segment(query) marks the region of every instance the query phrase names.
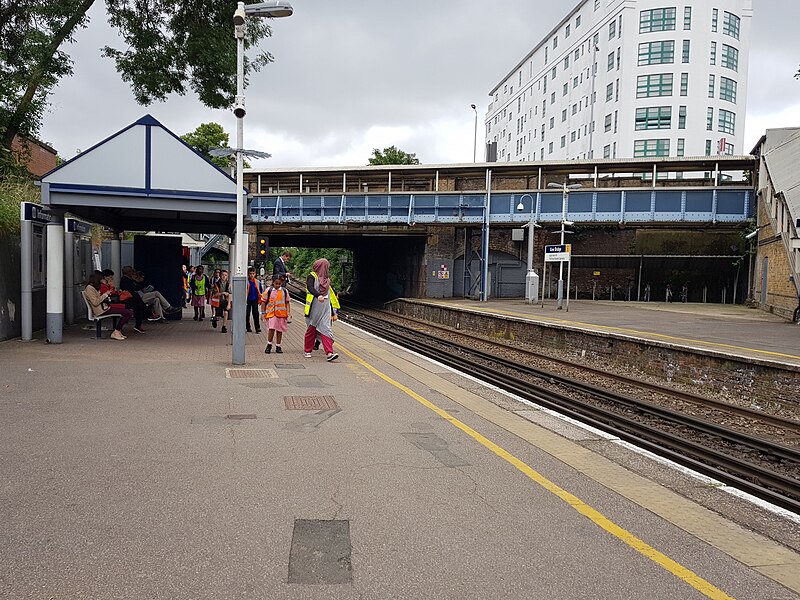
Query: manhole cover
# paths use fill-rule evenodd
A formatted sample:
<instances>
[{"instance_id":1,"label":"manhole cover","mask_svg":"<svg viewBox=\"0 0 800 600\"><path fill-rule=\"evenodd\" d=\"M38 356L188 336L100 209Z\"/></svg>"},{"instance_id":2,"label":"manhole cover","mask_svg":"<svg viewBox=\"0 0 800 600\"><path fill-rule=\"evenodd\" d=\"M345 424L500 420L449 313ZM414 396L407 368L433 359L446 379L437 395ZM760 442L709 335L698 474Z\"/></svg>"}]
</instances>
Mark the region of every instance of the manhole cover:
<instances>
[{"instance_id":1,"label":"manhole cover","mask_svg":"<svg viewBox=\"0 0 800 600\"><path fill-rule=\"evenodd\" d=\"M226 377L229 378L263 379L270 379L278 377L276 372L271 369L250 369L230 368L226 368Z\"/></svg>"},{"instance_id":2,"label":"manhole cover","mask_svg":"<svg viewBox=\"0 0 800 600\"><path fill-rule=\"evenodd\" d=\"M284 396L285 407L289 410L337 410L338 406L333 396Z\"/></svg>"},{"instance_id":3,"label":"manhole cover","mask_svg":"<svg viewBox=\"0 0 800 600\"><path fill-rule=\"evenodd\" d=\"M229 414L224 417L229 420L240 420L255 419L257 418L256 414Z\"/></svg>"}]
</instances>

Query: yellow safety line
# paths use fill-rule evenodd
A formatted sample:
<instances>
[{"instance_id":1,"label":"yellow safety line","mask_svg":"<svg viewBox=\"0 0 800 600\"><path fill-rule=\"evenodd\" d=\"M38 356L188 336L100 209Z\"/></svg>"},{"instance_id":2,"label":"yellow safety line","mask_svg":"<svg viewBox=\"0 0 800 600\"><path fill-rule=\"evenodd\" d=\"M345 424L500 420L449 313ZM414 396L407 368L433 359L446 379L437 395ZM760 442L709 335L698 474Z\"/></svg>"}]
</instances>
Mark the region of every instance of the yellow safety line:
<instances>
[{"instance_id":1,"label":"yellow safety line","mask_svg":"<svg viewBox=\"0 0 800 600\"><path fill-rule=\"evenodd\" d=\"M734 600L734 599L689 569L676 562L610 520L596 510L543 476L521 460L409 388L386 375L338 343L339 349L367 369L385 381L402 391L446 420L519 470L536 483L562 500L601 528L653 561L709 598L716 600Z\"/></svg>"},{"instance_id":2,"label":"yellow safety line","mask_svg":"<svg viewBox=\"0 0 800 600\"><path fill-rule=\"evenodd\" d=\"M542 317L542 322L532 318L530 314L520 313L491 308L479 308L473 307L465 308L460 306L443 303L435 303L445 306L461 310L485 313L495 313L518 317L538 323L556 323L576 325L645 336L650 336L675 341L744 351L767 355L800 360L799 356L727 344L678 337L657 333L629 329L561 319L553 317Z\"/></svg>"}]
</instances>

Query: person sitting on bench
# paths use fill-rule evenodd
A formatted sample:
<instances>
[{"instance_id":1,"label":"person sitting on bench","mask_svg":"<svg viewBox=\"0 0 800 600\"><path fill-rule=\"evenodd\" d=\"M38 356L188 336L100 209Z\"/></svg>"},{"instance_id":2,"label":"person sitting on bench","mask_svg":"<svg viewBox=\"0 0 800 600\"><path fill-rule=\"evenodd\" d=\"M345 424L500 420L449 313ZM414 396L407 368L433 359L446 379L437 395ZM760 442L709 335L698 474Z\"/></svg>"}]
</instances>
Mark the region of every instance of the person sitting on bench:
<instances>
[{"instance_id":1,"label":"person sitting on bench","mask_svg":"<svg viewBox=\"0 0 800 600\"><path fill-rule=\"evenodd\" d=\"M140 297L132 292L117 289L114 285L114 272L110 269L106 269L101 272L103 279L99 292L104 293L108 292L111 303L123 305L123 307L132 310L135 320L134 330L138 333L144 333L143 322L149 314L149 310Z\"/></svg>"},{"instance_id":2,"label":"person sitting on bench","mask_svg":"<svg viewBox=\"0 0 800 600\"><path fill-rule=\"evenodd\" d=\"M120 285L121 289L137 294L145 304L151 307L154 313L156 320L166 320L164 316L165 313L169 314L181 311L181 308L172 306L161 293L155 290L150 286L146 285L143 274L134 270L131 266L124 266L122 272L123 275L120 281Z\"/></svg>"},{"instance_id":3,"label":"person sitting on bench","mask_svg":"<svg viewBox=\"0 0 800 600\"><path fill-rule=\"evenodd\" d=\"M116 304L112 305L109 299L111 294L110 291L101 294L99 290L103 282L102 273L94 272L89 278L84 293L85 298L90 305L93 313L96 317L103 315L120 315L115 328L110 337L115 340L123 340L127 338L121 333L125 325L133 315L133 311L120 304Z\"/></svg>"}]
</instances>

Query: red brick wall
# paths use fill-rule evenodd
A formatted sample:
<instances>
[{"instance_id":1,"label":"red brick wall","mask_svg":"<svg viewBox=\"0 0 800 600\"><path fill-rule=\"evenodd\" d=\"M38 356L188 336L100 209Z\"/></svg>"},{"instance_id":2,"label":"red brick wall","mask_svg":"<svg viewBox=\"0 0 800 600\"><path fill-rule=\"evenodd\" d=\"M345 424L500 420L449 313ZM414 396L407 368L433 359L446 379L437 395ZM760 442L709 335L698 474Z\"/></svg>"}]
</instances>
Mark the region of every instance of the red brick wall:
<instances>
[{"instance_id":1,"label":"red brick wall","mask_svg":"<svg viewBox=\"0 0 800 600\"><path fill-rule=\"evenodd\" d=\"M39 178L56 167L56 159L57 155L56 151L48 146L29 139L16 136L13 141L12 148L19 161L25 165L30 173L36 177Z\"/></svg>"}]
</instances>

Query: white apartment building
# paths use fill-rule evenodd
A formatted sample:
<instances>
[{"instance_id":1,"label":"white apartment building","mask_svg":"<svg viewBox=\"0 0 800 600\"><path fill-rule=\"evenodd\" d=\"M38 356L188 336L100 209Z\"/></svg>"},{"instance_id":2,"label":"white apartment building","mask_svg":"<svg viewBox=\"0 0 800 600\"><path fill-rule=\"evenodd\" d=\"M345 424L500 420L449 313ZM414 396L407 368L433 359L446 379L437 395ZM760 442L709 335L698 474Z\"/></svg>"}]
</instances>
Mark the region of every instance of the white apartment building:
<instances>
[{"instance_id":1,"label":"white apartment building","mask_svg":"<svg viewBox=\"0 0 800 600\"><path fill-rule=\"evenodd\" d=\"M720 153L743 154L752 0L686 0L677 4L668 0L582 0L527 56L514 67L492 91L485 124L487 146L496 142L496 161L520 161L669 156L704 156Z\"/></svg>"}]
</instances>

